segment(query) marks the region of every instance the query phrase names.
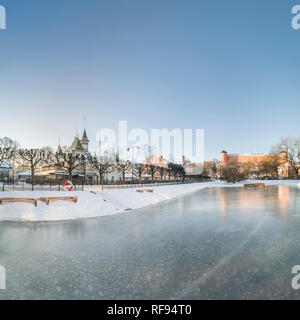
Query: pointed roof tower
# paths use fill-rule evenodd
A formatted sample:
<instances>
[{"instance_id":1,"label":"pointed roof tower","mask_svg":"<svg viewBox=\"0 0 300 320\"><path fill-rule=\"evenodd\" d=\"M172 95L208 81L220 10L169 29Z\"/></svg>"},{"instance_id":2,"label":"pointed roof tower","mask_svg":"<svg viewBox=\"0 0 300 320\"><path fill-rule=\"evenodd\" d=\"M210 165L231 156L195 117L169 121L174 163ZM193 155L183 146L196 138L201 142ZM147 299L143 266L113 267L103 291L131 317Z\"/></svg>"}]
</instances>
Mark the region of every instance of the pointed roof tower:
<instances>
[{"instance_id":1,"label":"pointed roof tower","mask_svg":"<svg viewBox=\"0 0 300 320\"><path fill-rule=\"evenodd\" d=\"M57 150L56 155L60 156L60 157L64 155L62 149L60 145L59 145Z\"/></svg>"},{"instance_id":2,"label":"pointed roof tower","mask_svg":"<svg viewBox=\"0 0 300 320\"><path fill-rule=\"evenodd\" d=\"M77 137L79 136L75 136L74 140L70 148L72 151L75 150L83 151L84 149L79 138Z\"/></svg>"},{"instance_id":3,"label":"pointed roof tower","mask_svg":"<svg viewBox=\"0 0 300 320\"><path fill-rule=\"evenodd\" d=\"M84 141L89 142L88 135L87 137L86 129L84 129L84 130L81 141Z\"/></svg>"}]
</instances>

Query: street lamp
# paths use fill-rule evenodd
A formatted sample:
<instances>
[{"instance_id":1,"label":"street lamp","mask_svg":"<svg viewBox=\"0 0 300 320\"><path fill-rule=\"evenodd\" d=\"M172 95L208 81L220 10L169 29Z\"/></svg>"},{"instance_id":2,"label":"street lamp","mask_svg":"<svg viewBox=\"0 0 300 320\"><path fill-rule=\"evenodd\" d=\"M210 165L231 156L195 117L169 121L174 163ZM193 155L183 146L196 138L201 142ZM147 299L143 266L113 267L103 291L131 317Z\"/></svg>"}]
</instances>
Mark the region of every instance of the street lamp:
<instances>
[{"instance_id":1,"label":"street lamp","mask_svg":"<svg viewBox=\"0 0 300 320\"><path fill-rule=\"evenodd\" d=\"M132 155L131 159L132 167L132 182L134 178L134 173L133 175L134 169L134 151L135 149L140 150L140 147L138 146L134 146L130 147L127 149L128 153L131 149L132 151Z\"/></svg>"}]
</instances>

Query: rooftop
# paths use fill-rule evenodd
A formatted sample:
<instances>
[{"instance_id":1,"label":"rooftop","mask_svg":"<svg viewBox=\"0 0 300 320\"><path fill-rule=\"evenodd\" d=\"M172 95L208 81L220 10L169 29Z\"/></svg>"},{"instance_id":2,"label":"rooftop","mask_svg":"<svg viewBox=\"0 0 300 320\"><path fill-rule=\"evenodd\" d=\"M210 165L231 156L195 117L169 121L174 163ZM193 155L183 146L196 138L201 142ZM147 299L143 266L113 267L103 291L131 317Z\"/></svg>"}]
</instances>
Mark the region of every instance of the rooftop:
<instances>
[{"instance_id":1,"label":"rooftop","mask_svg":"<svg viewBox=\"0 0 300 320\"><path fill-rule=\"evenodd\" d=\"M0 168L7 169L12 169L11 165L5 162L0 162Z\"/></svg>"}]
</instances>

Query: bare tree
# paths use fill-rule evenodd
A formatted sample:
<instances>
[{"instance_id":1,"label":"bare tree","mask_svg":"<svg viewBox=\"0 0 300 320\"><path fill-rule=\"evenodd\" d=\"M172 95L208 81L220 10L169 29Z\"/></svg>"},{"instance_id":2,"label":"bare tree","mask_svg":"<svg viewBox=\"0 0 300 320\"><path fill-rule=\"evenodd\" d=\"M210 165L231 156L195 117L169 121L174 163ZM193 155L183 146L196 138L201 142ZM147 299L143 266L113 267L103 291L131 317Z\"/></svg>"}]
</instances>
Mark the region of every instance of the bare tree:
<instances>
[{"instance_id":1,"label":"bare tree","mask_svg":"<svg viewBox=\"0 0 300 320\"><path fill-rule=\"evenodd\" d=\"M122 176L122 181L124 184L125 180L125 177L126 173L130 172L132 166L130 162L131 161L121 160L118 157L117 160L115 164L116 169L120 172L121 172Z\"/></svg>"},{"instance_id":2,"label":"bare tree","mask_svg":"<svg viewBox=\"0 0 300 320\"><path fill-rule=\"evenodd\" d=\"M153 182L155 174L158 170L158 167L154 165L150 164L151 165L146 165L146 169L147 173L151 175L151 179Z\"/></svg>"},{"instance_id":3,"label":"bare tree","mask_svg":"<svg viewBox=\"0 0 300 320\"><path fill-rule=\"evenodd\" d=\"M280 164L279 160L275 157L273 158L275 159L266 160L259 164L259 174L267 177L269 176L274 177L274 176L278 177L278 168Z\"/></svg>"},{"instance_id":4,"label":"bare tree","mask_svg":"<svg viewBox=\"0 0 300 320\"><path fill-rule=\"evenodd\" d=\"M245 179L245 175L241 172L241 169L239 165L234 161L229 161L224 167L223 165L222 171L223 179L224 179L228 182L232 182L234 183L238 181L241 181Z\"/></svg>"},{"instance_id":5,"label":"bare tree","mask_svg":"<svg viewBox=\"0 0 300 320\"><path fill-rule=\"evenodd\" d=\"M164 167L161 166L157 168L157 172L159 173L161 180L162 181L163 181L165 174L166 176L167 171L168 170Z\"/></svg>"},{"instance_id":6,"label":"bare tree","mask_svg":"<svg viewBox=\"0 0 300 320\"><path fill-rule=\"evenodd\" d=\"M202 174L203 175L209 177L215 177L217 172L217 167L215 162L213 161L205 161L204 164L204 170Z\"/></svg>"},{"instance_id":7,"label":"bare tree","mask_svg":"<svg viewBox=\"0 0 300 320\"><path fill-rule=\"evenodd\" d=\"M71 182L73 179L73 171L78 168L82 167L84 164L85 159L84 155L76 154L71 152L65 151L67 152L62 152L61 154L57 153L52 157L52 161L54 165L58 168L62 168L66 170L68 173L68 178Z\"/></svg>"},{"instance_id":8,"label":"bare tree","mask_svg":"<svg viewBox=\"0 0 300 320\"><path fill-rule=\"evenodd\" d=\"M286 160L280 156L282 155L273 155L272 159L270 161L269 166L270 172L272 176L279 177L279 168L281 164Z\"/></svg>"},{"instance_id":9,"label":"bare tree","mask_svg":"<svg viewBox=\"0 0 300 320\"><path fill-rule=\"evenodd\" d=\"M135 163L133 166L133 172L134 174L138 179L140 183L142 180L142 176L145 171L145 169L146 169L144 164L142 163Z\"/></svg>"},{"instance_id":10,"label":"bare tree","mask_svg":"<svg viewBox=\"0 0 300 320\"><path fill-rule=\"evenodd\" d=\"M5 138L0 138L0 162L7 161L9 162L12 159L16 157L16 153L19 146L18 142L14 141L7 137L3 137Z\"/></svg>"},{"instance_id":11,"label":"bare tree","mask_svg":"<svg viewBox=\"0 0 300 320\"><path fill-rule=\"evenodd\" d=\"M102 157L98 157L94 156L95 157L89 157L88 160L91 166L91 169L97 170L99 175L99 183L102 184L103 184L103 178L104 174L112 172L113 164L109 162L107 158Z\"/></svg>"},{"instance_id":12,"label":"bare tree","mask_svg":"<svg viewBox=\"0 0 300 320\"><path fill-rule=\"evenodd\" d=\"M18 152L19 157L30 167L31 173L31 175L32 191L34 182L35 172L38 166L39 166L46 163L49 158L48 153L46 150L40 149L20 149Z\"/></svg>"},{"instance_id":13,"label":"bare tree","mask_svg":"<svg viewBox=\"0 0 300 320\"><path fill-rule=\"evenodd\" d=\"M184 183L185 180L186 174L184 167L181 165L179 165L179 170L181 179Z\"/></svg>"},{"instance_id":14,"label":"bare tree","mask_svg":"<svg viewBox=\"0 0 300 320\"><path fill-rule=\"evenodd\" d=\"M246 163L238 166L239 168L240 179L245 179L250 178L252 174L256 171L256 165L253 163Z\"/></svg>"},{"instance_id":15,"label":"bare tree","mask_svg":"<svg viewBox=\"0 0 300 320\"><path fill-rule=\"evenodd\" d=\"M168 168L166 170L168 176L169 182L171 179L171 175L174 174L174 163L168 163Z\"/></svg>"},{"instance_id":16,"label":"bare tree","mask_svg":"<svg viewBox=\"0 0 300 320\"><path fill-rule=\"evenodd\" d=\"M286 159L289 164L293 170L294 173L297 179L299 178L299 169L298 164L300 160L300 139L298 138L283 138L280 143L276 146L272 148L272 153L277 155L278 159L279 159L282 154L286 154Z\"/></svg>"},{"instance_id":17,"label":"bare tree","mask_svg":"<svg viewBox=\"0 0 300 320\"><path fill-rule=\"evenodd\" d=\"M175 164L173 165L176 179L177 177L181 178L179 179L183 181L185 180L185 170L183 166L179 164Z\"/></svg>"}]
</instances>

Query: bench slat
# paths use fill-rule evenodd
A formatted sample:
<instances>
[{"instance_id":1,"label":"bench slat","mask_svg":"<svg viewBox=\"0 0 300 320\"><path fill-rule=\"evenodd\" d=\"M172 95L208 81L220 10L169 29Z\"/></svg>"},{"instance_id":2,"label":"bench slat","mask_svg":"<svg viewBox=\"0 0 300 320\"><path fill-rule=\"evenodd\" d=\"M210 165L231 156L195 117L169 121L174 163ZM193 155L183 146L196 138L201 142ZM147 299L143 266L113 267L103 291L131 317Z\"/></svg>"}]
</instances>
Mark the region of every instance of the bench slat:
<instances>
[{"instance_id":1,"label":"bench slat","mask_svg":"<svg viewBox=\"0 0 300 320\"><path fill-rule=\"evenodd\" d=\"M25 202L33 203L36 207L37 205L37 200L33 198L1 198L0 201L0 205L2 205L4 201L5 202L13 202L20 203L18 202L27 203Z\"/></svg>"},{"instance_id":2,"label":"bench slat","mask_svg":"<svg viewBox=\"0 0 300 320\"><path fill-rule=\"evenodd\" d=\"M46 203L48 206L50 201L71 201L75 203L77 203L78 199L77 197L51 197L45 198L47 197L42 197L37 199L33 198L0 198L0 204L1 206L4 202L15 203L31 203L35 205L37 208L37 201L41 201Z\"/></svg>"}]
</instances>

